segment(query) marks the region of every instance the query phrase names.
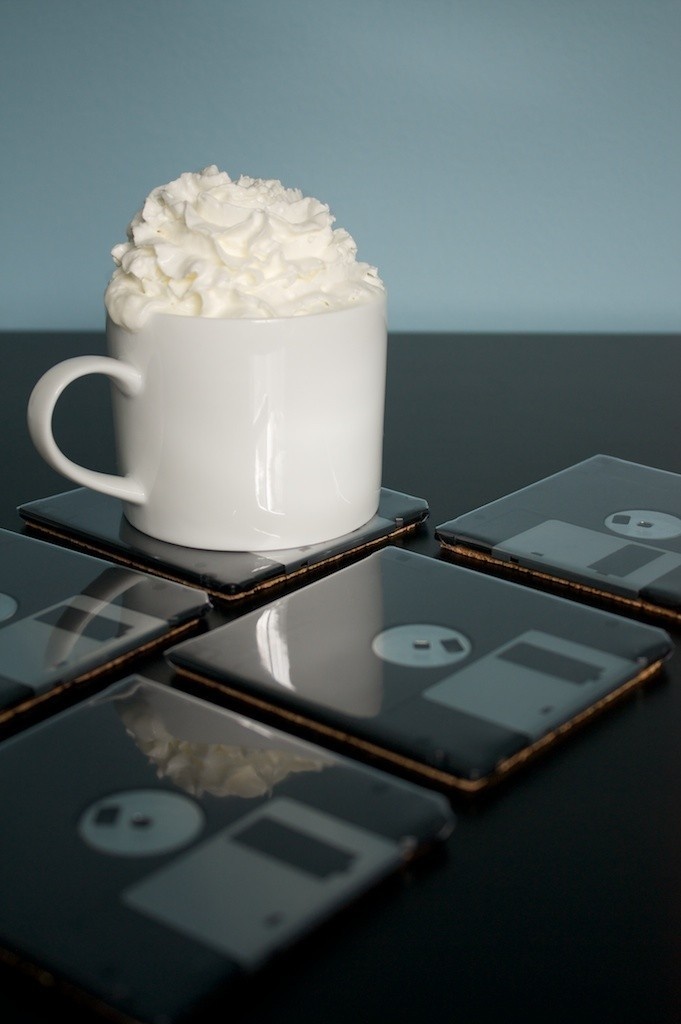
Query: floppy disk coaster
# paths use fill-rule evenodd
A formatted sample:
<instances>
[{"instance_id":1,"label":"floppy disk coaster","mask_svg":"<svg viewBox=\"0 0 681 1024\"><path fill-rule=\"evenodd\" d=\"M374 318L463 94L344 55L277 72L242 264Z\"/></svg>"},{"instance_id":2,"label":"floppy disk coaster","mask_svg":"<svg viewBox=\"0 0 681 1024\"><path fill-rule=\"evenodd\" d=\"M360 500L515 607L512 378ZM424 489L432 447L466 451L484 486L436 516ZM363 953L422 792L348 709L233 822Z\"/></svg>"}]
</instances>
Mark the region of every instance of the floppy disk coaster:
<instances>
[{"instance_id":1,"label":"floppy disk coaster","mask_svg":"<svg viewBox=\"0 0 681 1024\"><path fill-rule=\"evenodd\" d=\"M582 462L436 527L435 535L444 553L459 561L557 589L588 600L597 600L676 624L681 623L681 475L598 454Z\"/></svg>"},{"instance_id":2,"label":"floppy disk coaster","mask_svg":"<svg viewBox=\"0 0 681 1024\"><path fill-rule=\"evenodd\" d=\"M381 489L377 514L359 529L332 540L300 548L256 553L191 549L157 540L138 531L124 519L121 501L83 488L78 489L26 503L18 507L18 512L30 530L38 535L131 567L202 588L216 601L232 603L242 601L295 579L310 577L334 570L338 565L361 556L381 545L413 532L427 520L430 508L424 499L385 488Z\"/></svg>"},{"instance_id":3,"label":"floppy disk coaster","mask_svg":"<svg viewBox=\"0 0 681 1024\"><path fill-rule=\"evenodd\" d=\"M107 1019L178 1024L213 1006L212 1020L231 1020L236 984L242 992L252 976L285 950L386 879L452 833L455 819L445 798L136 674L0 744L0 816L6 838L0 863L0 959L104 1012Z\"/></svg>"},{"instance_id":4,"label":"floppy disk coaster","mask_svg":"<svg viewBox=\"0 0 681 1024\"><path fill-rule=\"evenodd\" d=\"M169 648L164 655L184 678L216 688L265 717L276 715L293 727L439 786L474 792L499 779L576 726L658 672L673 649L669 635L659 628L391 545L219 628Z\"/></svg>"},{"instance_id":5,"label":"floppy disk coaster","mask_svg":"<svg viewBox=\"0 0 681 1024\"><path fill-rule=\"evenodd\" d=\"M9 531L0 530L0 726L4 731L24 723L19 712L45 713L81 688L128 664L137 656L146 655L199 629L211 606L207 594L196 589L121 567L92 556Z\"/></svg>"}]
</instances>

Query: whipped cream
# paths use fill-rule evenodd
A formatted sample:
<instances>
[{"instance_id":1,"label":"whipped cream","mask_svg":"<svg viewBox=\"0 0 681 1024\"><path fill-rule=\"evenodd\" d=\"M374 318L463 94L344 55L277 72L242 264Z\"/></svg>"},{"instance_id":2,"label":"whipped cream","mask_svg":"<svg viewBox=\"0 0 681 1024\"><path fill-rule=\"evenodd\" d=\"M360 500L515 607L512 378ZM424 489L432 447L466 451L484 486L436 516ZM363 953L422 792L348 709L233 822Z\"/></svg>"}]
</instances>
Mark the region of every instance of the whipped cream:
<instances>
[{"instance_id":1,"label":"whipped cream","mask_svg":"<svg viewBox=\"0 0 681 1024\"><path fill-rule=\"evenodd\" d=\"M235 181L213 164L198 172L186 172L170 183L153 189L127 228L128 241L114 246L111 252L116 266L105 293L106 310L115 323L134 333L154 312L191 316L261 318L307 315L339 309L366 301L385 290L375 267L357 260L357 246L347 230L333 227L335 220L327 205L277 181L242 176Z\"/></svg>"},{"instance_id":2,"label":"whipped cream","mask_svg":"<svg viewBox=\"0 0 681 1024\"><path fill-rule=\"evenodd\" d=\"M188 794L199 797L206 793L217 797L234 796L252 798L271 793L275 786L293 773L322 771L327 765L323 762L285 749L248 747L218 743L196 743L176 737L143 699L135 698L121 706L121 716L128 732L156 770L157 778L167 778Z\"/></svg>"}]
</instances>

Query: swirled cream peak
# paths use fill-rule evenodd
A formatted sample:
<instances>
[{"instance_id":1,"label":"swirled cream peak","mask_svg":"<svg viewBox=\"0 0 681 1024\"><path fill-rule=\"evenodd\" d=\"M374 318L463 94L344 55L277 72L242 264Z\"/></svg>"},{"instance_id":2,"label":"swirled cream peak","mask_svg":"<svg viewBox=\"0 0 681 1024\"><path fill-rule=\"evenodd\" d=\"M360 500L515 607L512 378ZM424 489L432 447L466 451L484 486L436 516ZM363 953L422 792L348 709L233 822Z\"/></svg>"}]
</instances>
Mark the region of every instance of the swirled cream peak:
<instances>
[{"instance_id":1,"label":"swirled cream peak","mask_svg":"<svg viewBox=\"0 0 681 1024\"><path fill-rule=\"evenodd\" d=\"M105 293L105 304L111 320L131 331L139 329L151 314L160 313L195 316L261 318L303 315L330 311L365 301L385 289L375 267L357 260L357 246L347 230L333 227L335 220L328 206L296 189L284 187L280 181L242 176L235 181L213 164L198 172L186 172L170 183L153 189L128 226L127 240L111 249L116 266Z\"/></svg>"}]
</instances>

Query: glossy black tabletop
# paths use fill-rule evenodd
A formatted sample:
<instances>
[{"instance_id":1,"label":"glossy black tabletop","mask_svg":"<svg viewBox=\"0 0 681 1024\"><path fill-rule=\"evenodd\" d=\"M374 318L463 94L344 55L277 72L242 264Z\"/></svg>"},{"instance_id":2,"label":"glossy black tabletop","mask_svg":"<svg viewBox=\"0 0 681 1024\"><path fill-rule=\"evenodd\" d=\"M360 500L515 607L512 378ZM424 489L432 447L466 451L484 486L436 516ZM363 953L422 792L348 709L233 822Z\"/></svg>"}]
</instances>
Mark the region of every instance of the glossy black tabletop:
<instances>
[{"instance_id":1,"label":"glossy black tabletop","mask_svg":"<svg viewBox=\"0 0 681 1024\"><path fill-rule=\"evenodd\" d=\"M452 796L458 824L442 852L413 866L405 876L350 909L314 939L270 969L239 1006L225 1006L218 1019L259 1024L440 1021L503 1022L681 1022L681 660L675 650L660 681L613 708L479 800ZM427 499L431 512L425 527L403 542L411 549L440 558L434 526L599 452L681 474L681 336L411 334L390 335L383 486ZM21 532L17 505L69 489L70 484L43 464L27 435L25 410L31 388L44 369L68 356L105 351L102 333L6 333L0 335L3 486L0 490L0 527ZM106 472L115 470L106 381L91 379L73 385L68 400L57 406L56 434L73 459ZM57 999L49 989L37 992L5 967L0 973L0 1018L7 1024L48 1024L64 1011L73 1022L99 1019ZM166 681L170 668L159 658L144 669L153 678ZM239 612L211 611L212 626ZM676 645L681 633L669 630Z\"/></svg>"}]
</instances>

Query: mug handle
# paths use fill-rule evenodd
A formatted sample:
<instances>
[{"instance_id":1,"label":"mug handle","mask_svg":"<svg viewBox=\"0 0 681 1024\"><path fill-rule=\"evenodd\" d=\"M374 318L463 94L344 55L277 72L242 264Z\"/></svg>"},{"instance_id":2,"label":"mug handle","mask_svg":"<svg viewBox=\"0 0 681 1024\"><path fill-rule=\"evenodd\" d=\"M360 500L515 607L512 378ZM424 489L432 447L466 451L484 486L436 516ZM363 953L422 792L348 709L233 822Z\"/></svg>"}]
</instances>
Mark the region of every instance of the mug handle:
<instances>
[{"instance_id":1,"label":"mug handle","mask_svg":"<svg viewBox=\"0 0 681 1024\"><path fill-rule=\"evenodd\" d=\"M64 476L83 486L134 504L143 504L146 499L144 488L129 476L117 476L85 468L67 458L55 442L52 429L52 418L57 401L67 386L78 378L90 374L102 374L111 378L125 396L137 395L143 387L143 378L141 372L125 362L106 356L81 356L68 359L52 367L38 380L29 398L27 416L29 433L38 452L51 467Z\"/></svg>"}]
</instances>

